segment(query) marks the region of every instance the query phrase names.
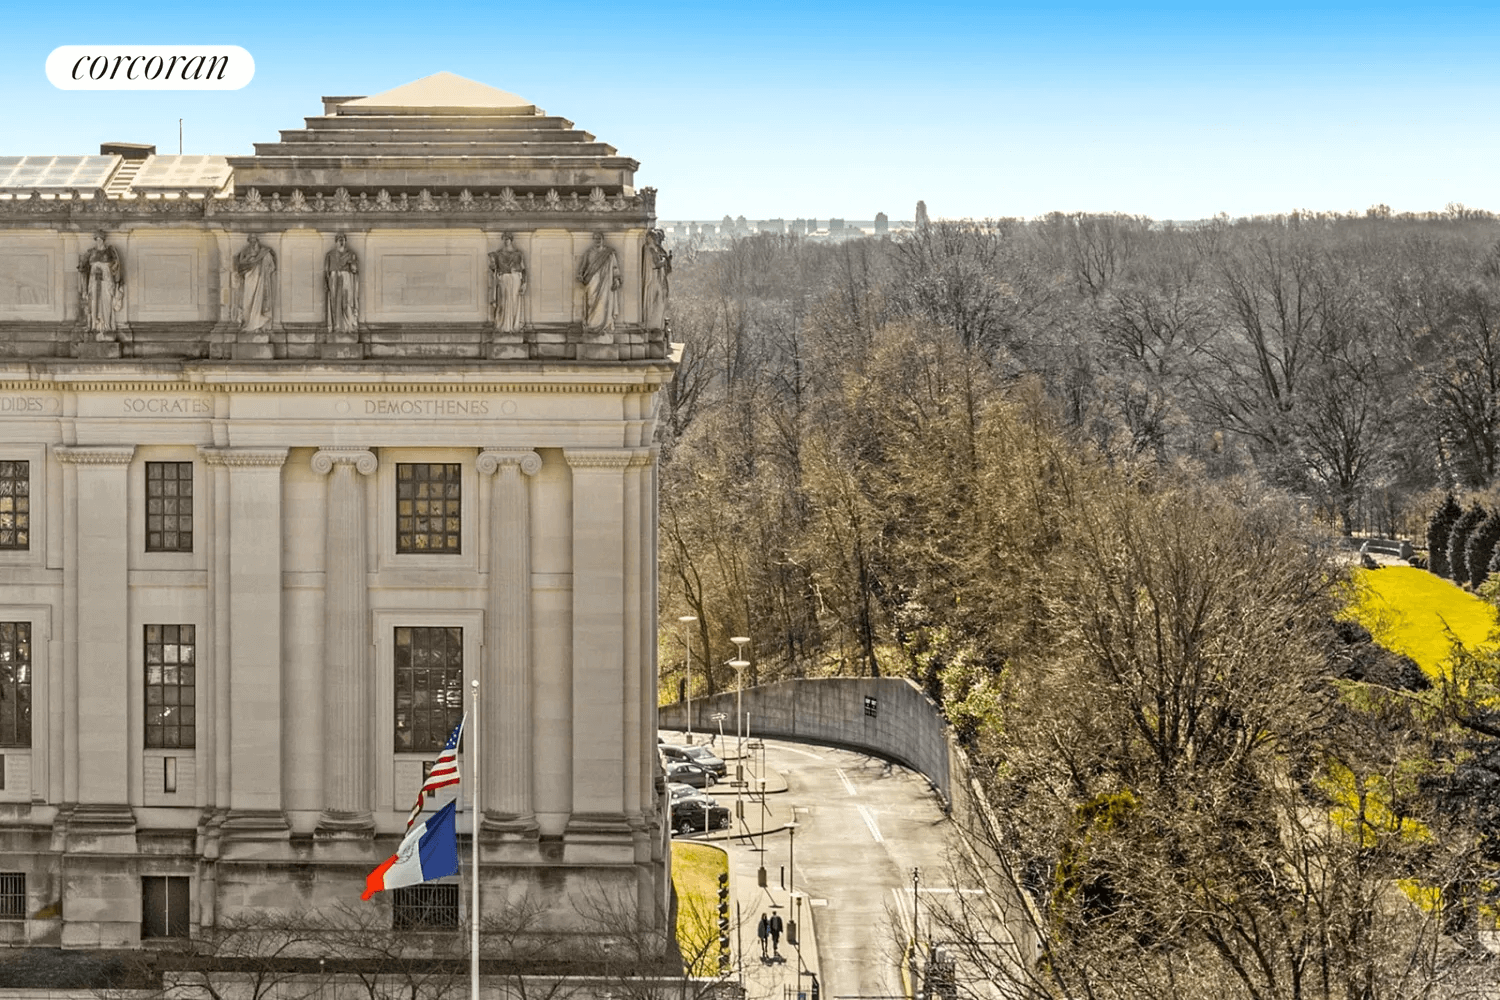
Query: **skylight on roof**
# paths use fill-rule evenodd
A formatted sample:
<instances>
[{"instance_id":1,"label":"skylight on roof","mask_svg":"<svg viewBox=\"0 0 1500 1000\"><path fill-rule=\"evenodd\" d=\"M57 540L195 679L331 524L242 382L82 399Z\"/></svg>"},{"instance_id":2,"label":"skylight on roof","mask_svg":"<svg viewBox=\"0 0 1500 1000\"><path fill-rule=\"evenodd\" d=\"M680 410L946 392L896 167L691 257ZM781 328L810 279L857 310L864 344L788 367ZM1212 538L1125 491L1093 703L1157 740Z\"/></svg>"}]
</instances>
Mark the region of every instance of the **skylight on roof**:
<instances>
[{"instance_id":1,"label":"skylight on roof","mask_svg":"<svg viewBox=\"0 0 1500 1000\"><path fill-rule=\"evenodd\" d=\"M103 188L122 161L121 157L114 155L102 156L16 156L0 157L0 191L12 191L38 189L57 191L75 188L82 192L90 192Z\"/></svg>"}]
</instances>

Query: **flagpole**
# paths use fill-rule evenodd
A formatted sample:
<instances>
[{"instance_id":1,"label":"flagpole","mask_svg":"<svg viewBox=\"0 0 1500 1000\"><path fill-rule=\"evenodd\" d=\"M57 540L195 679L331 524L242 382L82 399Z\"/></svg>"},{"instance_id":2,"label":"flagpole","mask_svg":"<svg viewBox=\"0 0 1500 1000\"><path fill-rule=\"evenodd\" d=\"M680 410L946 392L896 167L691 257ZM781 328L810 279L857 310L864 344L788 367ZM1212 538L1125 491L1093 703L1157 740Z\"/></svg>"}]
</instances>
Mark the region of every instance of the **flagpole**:
<instances>
[{"instance_id":1,"label":"flagpole","mask_svg":"<svg viewBox=\"0 0 1500 1000\"><path fill-rule=\"evenodd\" d=\"M469 733L470 745L469 778L472 790L471 829L471 858L472 880L470 912L471 926L471 960L470 964L471 1000L479 1000L479 950L480 946L479 863L478 841L479 837L481 812L480 805L479 760L481 724L479 714L479 680L474 678L471 682L472 714L475 722Z\"/></svg>"}]
</instances>

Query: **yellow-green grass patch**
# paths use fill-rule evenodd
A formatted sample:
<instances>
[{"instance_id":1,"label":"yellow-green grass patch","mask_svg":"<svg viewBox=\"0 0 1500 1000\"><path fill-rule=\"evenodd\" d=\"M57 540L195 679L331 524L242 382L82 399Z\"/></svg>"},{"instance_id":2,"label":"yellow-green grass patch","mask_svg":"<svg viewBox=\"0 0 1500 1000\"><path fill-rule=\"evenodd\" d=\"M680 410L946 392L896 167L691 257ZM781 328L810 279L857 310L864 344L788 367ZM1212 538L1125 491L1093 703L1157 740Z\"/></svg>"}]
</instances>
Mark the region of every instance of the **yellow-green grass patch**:
<instances>
[{"instance_id":1,"label":"yellow-green grass patch","mask_svg":"<svg viewBox=\"0 0 1500 1000\"><path fill-rule=\"evenodd\" d=\"M1355 594L1351 609L1352 616L1369 630L1377 642L1388 649L1412 657L1429 676L1438 677L1445 673L1454 635L1467 647L1476 648L1488 644L1496 625L1496 607L1429 571L1408 566L1387 566L1378 570L1356 570Z\"/></svg>"},{"instance_id":2,"label":"yellow-green grass patch","mask_svg":"<svg viewBox=\"0 0 1500 1000\"><path fill-rule=\"evenodd\" d=\"M672 841L672 881L677 900L676 934L681 953L691 975L713 976L717 971L717 911L719 874L728 872L727 854L721 848L699 843Z\"/></svg>"}]
</instances>

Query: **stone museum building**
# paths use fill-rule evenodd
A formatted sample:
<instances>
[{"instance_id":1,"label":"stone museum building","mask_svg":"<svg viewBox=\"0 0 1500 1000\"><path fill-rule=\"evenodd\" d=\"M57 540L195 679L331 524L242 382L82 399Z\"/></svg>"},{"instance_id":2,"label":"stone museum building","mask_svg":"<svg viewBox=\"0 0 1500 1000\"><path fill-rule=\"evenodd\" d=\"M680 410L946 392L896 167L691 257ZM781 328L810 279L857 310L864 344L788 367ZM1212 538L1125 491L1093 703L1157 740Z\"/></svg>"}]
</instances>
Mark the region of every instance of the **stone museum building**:
<instances>
[{"instance_id":1,"label":"stone museum building","mask_svg":"<svg viewBox=\"0 0 1500 1000\"><path fill-rule=\"evenodd\" d=\"M159 155L149 146L106 142L96 155L0 156L0 943L100 947L191 935L246 915L384 905L397 927L451 927L465 918L457 885L433 884L358 901L366 873L395 851L425 772L466 710L471 680L481 681L478 850L487 898L526 906L542 929L580 929L579 915L608 904L650 935L666 934L667 843L656 773L656 414L674 363L665 321L670 258L655 227L654 191L634 187L637 162L522 98L441 73L372 97L323 97L321 113L243 157ZM466 748L463 791L474 782Z\"/></svg>"}]
</instances>

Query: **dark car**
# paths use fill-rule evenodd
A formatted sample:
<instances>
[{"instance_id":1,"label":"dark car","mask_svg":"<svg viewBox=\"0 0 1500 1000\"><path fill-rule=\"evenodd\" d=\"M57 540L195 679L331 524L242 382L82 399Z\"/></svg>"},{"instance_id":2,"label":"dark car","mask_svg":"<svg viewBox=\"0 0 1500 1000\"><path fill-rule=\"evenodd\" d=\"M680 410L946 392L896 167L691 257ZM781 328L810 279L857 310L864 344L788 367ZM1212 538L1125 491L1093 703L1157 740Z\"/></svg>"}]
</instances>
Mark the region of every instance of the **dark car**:
<instances>
[{"instance_id":1,"label":"dark car","mask_svg":"<svg viewBox=\"0 0 1500 1000\"><path fill-rule=\"evenodd\" d=\"M683 796L672 801L670 807L671 824L674 831L683 833L728 827L730 823L730 810L710 796L699 794Z\"/></svg>"},{"instance_id":2,"label":"dark car","mask_svg":"<svg viewBox=\"0 0 1500 1000\"><path fill-rule=\"evenodd\" d=\"M668 744L658 746L659 751L664 759L670 761L684 761L697 764L709 770L718 777L723 777L727 772L727 764L706 746L694 745L687 746Z\"/></svg>"},{"instance_id":3,"label":"dark car","mask_svg":"<svg viewBox=\"0 0 1500 1000\"><path fill-rule=\"evenodd\" d=\"M715 783L715 775L707 769L695 763L684 761L665 761L664 770L668 782L675 782L689 785L698 788L705 788Z\"/></svg>"}]
</instances>

